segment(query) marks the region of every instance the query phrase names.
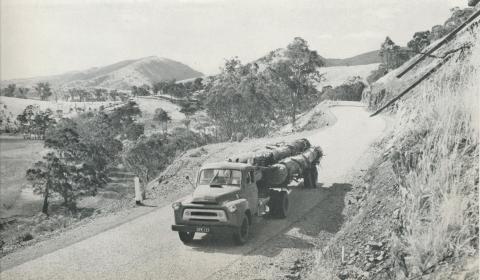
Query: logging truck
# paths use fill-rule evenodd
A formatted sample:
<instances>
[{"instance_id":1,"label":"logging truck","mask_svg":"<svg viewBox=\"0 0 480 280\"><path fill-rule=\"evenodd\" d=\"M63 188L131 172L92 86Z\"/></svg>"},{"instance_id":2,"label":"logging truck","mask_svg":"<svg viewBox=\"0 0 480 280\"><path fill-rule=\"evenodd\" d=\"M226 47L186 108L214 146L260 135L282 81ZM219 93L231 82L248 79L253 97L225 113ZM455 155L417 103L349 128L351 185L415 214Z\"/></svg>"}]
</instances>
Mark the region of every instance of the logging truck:
<instances>
[{"instance_id":1,"label":"logging truck","mask_svg":"<svg viewBox=\"0 0 480 280\"><path fill-rule=\"evenodd\" d=\"M174 202L172 206L174 213L175 224L171 226L173 231L177 231L181 241L186 244L192 242L196 233L230 233L235 243L241 245L245 244L248 240L250 227L254 216L270 215L279 218L286 218L289 208L289 195L291 191L288 186L292 180L297 181L303 179L303 187L308 188L315 188L318 176L317 167L323 154L320 147L312 147L307 139L300 139L287 143L279 143L267 146L262 150L247 154L231 157L222 162L204 164L197 174L194 185L195 190L188 198ZM190 180L187 175L186 179Z\"/></svg>"}]
</instances>

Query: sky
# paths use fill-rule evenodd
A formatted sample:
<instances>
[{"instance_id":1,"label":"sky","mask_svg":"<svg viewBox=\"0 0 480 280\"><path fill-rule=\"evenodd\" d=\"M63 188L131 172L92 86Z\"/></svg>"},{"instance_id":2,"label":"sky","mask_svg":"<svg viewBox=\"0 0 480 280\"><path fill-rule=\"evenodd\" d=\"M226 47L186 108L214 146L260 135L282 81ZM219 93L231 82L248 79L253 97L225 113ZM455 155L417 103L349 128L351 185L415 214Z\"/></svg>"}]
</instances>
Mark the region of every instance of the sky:
<instances>
[{"instance_id":1,"label":"sky","mask_svg":"<svg viewBox=\"0 0 480 280\"><path fill-rule=\"evenodd\" d=\"M434 25L443 23L449 16L451 8L456 6L465 7L467 0L275 0L268 1L254 0L56 0L0 0L0 76L1 80L58 74L74 70L82 70L97 66L102 66L124 60L152 56L164 57L180 61L205 74L215 74L227 58L237 57L244 62L252 61L277 48L284 47L298 35L308 41L311 49L317 50L320 55L330 58L344 58L377 49L388 34L398 45L405 45L416 31L429 29Z\"/></svg>"}]
</instances>

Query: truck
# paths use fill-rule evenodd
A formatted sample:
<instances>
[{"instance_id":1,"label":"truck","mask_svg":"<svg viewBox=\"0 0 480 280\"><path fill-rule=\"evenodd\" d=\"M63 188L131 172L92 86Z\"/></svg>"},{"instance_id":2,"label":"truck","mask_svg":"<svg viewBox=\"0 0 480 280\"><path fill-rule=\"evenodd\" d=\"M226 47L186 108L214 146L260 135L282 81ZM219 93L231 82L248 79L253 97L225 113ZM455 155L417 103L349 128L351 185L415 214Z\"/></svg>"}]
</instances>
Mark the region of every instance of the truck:
<instances>
[{"instance_id":1,"label":"truck","mask_svg":"<svg viewBox=\"0 0 480 280\"><path fill-rule=\"evenodd\" d=\"M204 164L197 173L194 184L194 192L186 198L172 203L175 223L171 228L178 233L180 240L185 244L192 242L196 233L230 233L236 244L243 245L248 241L250 229L254 216L268 215L279 218L286 218L289 210L289 195L291 191L289 185L293 180L298 181L303 179L303 186L307 188L315 188L318 175L317 167L323 155L321 147L312 147L307 139L299 139L288 143L284 142L266 146L263 150L237 156L229 157L226 161ZM187 175L186 179L191 180Z\"/></svg>"}]
</instances>

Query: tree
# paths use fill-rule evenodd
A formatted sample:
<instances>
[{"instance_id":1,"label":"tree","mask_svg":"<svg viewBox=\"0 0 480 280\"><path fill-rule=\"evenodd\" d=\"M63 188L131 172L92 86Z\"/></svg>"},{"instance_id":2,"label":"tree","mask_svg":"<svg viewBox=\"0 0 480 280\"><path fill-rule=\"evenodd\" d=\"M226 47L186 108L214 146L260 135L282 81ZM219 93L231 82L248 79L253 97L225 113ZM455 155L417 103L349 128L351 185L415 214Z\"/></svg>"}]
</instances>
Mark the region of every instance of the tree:
<instances>
[{"instance_id":1,"label":"tree","mask_svg":"<svg viewBox=\"0 0 480 280\"><path fill-rule=\"evenodd\" d=\"M142 184L145 185L159 174L164 169L182 152L190 148L197 147L205 142L201 136L194 133L185 133L184 129L178 128L181 130L172 137L167 138L161 134L153 134L147 137L145 136L141 137L136 141L125 147L122 157L123 162L128 169L139 177Z\"/></svg>"},{"instance_id":2,"label":"tree","mask_svg":"<svg viewBox=\"0 0 480 280\"><path fill-rule=\"evenodd\" d=\"M296 117L300 105L310 103L308 99L310 93L317 93L317 92L313 84L314 81L320 81L321 75L316 68L324 66L324 62L316 52L309 49L308 44L305 40L297 36L287 47L284 54L284 59L280 59L272 64L268 69L281 81L288 87L291 106L290 111L292 126L295 127ZM306 103L302 101L307 101Z\"/></svg>"},{"instance_id":3,"label":"tree","mask_svg":"<svg viewBox=\"0 0 480 280\"><path fill-rule=\"evenodd\" d=\"M14 93L16 89L16 84L10 84L3 90L4 92L4 96L9 97L13 97L14 95Z\"/></svg>"},{"instance_id":4,"label":"tree","mask_svg":"<svg viewBox=\"0 0 480 280\"><path fill-rule=\"evenodd\" d=\"M68 207L73 207L72 203L75 198L73 192L73 188L68 178L72 170L62 162L54 153L50 152L44 157L44 161L35 162L34 166L26 171L26 176L28 181L31 182L35 193L43 194L43 201L42 212L48 215L49 198L53 196L55 192L59 194L64 198L64 204Z\"/></svg>"},{"instance_id":5,"label":"tree","mask_svg":"<svg viewBox=\"0 0 480 280\"><path fill-rule=\"evenodd\" d=\"M134 97L141 96L146 96L150 95L150 86L146 84L145 84L141 86L132 86L131 91L131 92Z\"/></svg>"},{"instance_id":6,"label":"tree","mask_svg":"<svg viewBox=\"0 0 480 280\"><path fill-rule=\"evenodd\" d=\"M133 141L138 139L140 136L144 134L144 129L145 125L142 123L132 123L132 124L128 126L125 132L126 138L126 139L131 140Z\"/></svg>"},{"instance_id":7,"label":"tree","mask_svg":"<svg viewBox=\"0 0 480 280\"><path fill-rule=\"evenodd\" d=\"M193 92L204 89L203 83L201 82L203 82L203 78L199 78L201 77L195 79L192 86L192 90Z\"/></svg>"},{"instance_id":8,"label":"tree","mask_svg":"<svg viewBox=\"0 0 480 280\"><path fill-rule=\"evenodd\" d=\"M54 124L55 121L53 117L53 112L50 108L44 111L40 110L38 105L28 105L21 114L17 116L17 120L20 126L20 129L25 133L38 135L43 137L47 129L50 125Z\"/></svg>"},{"instance_id":9,"label":"tree","mask_svg":"<svg viewBox=\"0 0 480 280\"><path fill-rule=\"evenodd\" d=\"M262 136L269 132L271 121L275 119L277 108L275 105L277 101L277 95L281 90L278 81L272 80L270 76L266 73L259 71L259 67L254 63L244 65L236 58L227 60L221 72L205 93L205 97L198 96L203 100L208 115L213 120L216 127L219 128L220 136L228 139L235 138L239 134L253 136Z\"/></svg>"},{"instance_id":10,"label":"tree","mask_svg":"<svg viewBox=\"0 0 480 280\"><path fill-rule=\"evenodd\" d=\"M26 99L27 97L27 95L30 89L28 88L23 87L19 87L18 90L18 94L15 96L18 98Z\"/></svg>"},{"instance_id":11,"label":"tree","mask_svg":"<svg viewBox=\"0 0 480 280\"><path fill-rule=\"evenodd\" d=\"M137 117L141 116L141 111L137 103L133 101L129 101L123 106L116 107L110 115L111 123L113 127L118 133L121 139L126 139L126 132L129 126L135 123Z\"/></svg>"},{"instance_id":12,"label":"tree","mask_svg":"<svg viewBox=\"0 0 480 280\"><path fill-rule=\"evenodd\" d=\"M108 93L108 94L110 98L110 100L115 101L116 101L119 96L119 92L116 90L110 90Z\"/></svg>"},{"instance_id":13,"label":"tree","mask_svg":"<svg viewBox=\"0 0 480 280\"><path fill-rule=\"evenodd\" d=\"M116 137L121 134L125 134L125 132L116 130L113 124L113 119L107 114L103 112L96 112L91 117L83 116L78 120L77 130L79 135L79 141L83 146L78 148L83 151L80 157L82 163L92 167L99 172L106 173L106 169L117 160L119 154L122 150L122 142ZM99 175L99 181L102 176L104 175ZM136 138L131 137L131 139L136 140Z\"/></svg>"},{"instance_id":14,"label":"tree","mask_svg":"<svg viewBox=\"0 0 480 280\"><path fill-rule=\"evenodd\" d=\"M47 100L52 94L51 88L49 83L47 82L39 82L34 87L37 92L42 100Z\"/></svg>"},{"instance_id":15,"label":"tree","mask_svg":"<svg viewBox=\"0 0 480 280\"><path fill-rule=\"evenodd\" d=\"M410 58L409 53L402 49L400 46L396 45L391 38L387 36L385 40L381 45L380 54L379 54L382 59L382 63L386 66L387 69L394 69L400 66Z\"/></svg>"},{"instance_id":16,"label":"tree","mask_svg":"<svg viewBox=\"0 0 480 280\"><path fill-rule=\"evenodd\" d=\"M105 101L107 99L108 91L105 89L99 88L95 88L97 89L94 89L95 100L98 101Z\"/></svg>"},{"instance_id":17,"label":"tree","mask_svg":"<svg viewBox=\"0 0 480 280\"><path fill-rule=\"evenodd\" d=\"M143 137L139 139L132 145L126 148L122 158L125 165L129 170L138 176L142 184L148 183L157 173L168 165L174 151L165 147L164 135L154 134L147 138Z\"/></svg>"},{"instance_id":18,"label":"tree","mask_svg":"<svg viewBox=\"0 0 480 280\"><path fill-rule=\"evenodd\" d=\"M185 114L186 119L185 117L184 123L188 131L189 129L190 119L193 114L199 109L197 104L190 102L186 101L181 103L181 108L180 112L184 114Z\"/></svg>"},{"instance_id":19,"label":"tree","mask_svg":"<svg viewBox=\"0 0 480 280\"><path fill-rule=\"evenodd\" d=\"M109 116L102 112L90 115L82 114L76 121L69 119L63 119L55 126L50 128L46 136L45 142L45 146L53 151L68 165L77 167L76 173L72 176L71 181L80 182L85 185L92 194L99 188L106 184L107 180L107 171L108 167L115 163L122 149L122 143L116 138L117 134L111 123Z\"/></svg>"},{"instance_id":20,"label":"tree","mask_svg":"<svg viewBox=\"0 0 480 280\"><path fill-rule=\"evenodd\" d=\"M153 119L154 121L159 122L162 127L163 133L165 135L166 135L168 128L168 122L171 121L171 118L167 112L161 108L157 108L155 111Z\"/></svg>"},{"instance_id":21,"label":"tree","mask_svg":"<svg viewBox=\"0 0 480 280\"><path fill-rule=\"evenodd\" d=\"M411 49L412 51L416 53L420 53L424 48L430 44L430 31L425 31L417 32L413 35L413 39L411 40L407 43L407 47Z\"/></svg>"}]
</instances>

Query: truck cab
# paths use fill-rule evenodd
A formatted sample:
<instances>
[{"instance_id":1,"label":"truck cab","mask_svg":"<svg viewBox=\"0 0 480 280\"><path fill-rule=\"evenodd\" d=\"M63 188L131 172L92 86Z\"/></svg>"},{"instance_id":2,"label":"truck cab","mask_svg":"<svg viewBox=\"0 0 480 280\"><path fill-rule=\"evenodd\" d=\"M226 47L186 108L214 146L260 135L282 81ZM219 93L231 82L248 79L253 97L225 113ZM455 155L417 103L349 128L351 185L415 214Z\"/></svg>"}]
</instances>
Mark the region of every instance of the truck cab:
<instances>
[{"instance_id":1,"label":"truck cab","mask_svg":"<svg viewBox=\"0 0 480 280\"><path fill-rule=\"evenodd\" d=\"M182 242L187 243L192 241L196 232L204 233L227 232L232 233L234 241L238 244L244 244L248 238L250 226L255 215L264 215L268 209L279 209L278 205L272 205L272 196L276 196L275 203L278 204L278 196L286 197L287 192L283 190L268 189L261 186L262 172L260 168L247 163L221 162L203 165L200 170L195 181L195 191L186 199L174 202L172 206L176 223L172 226L172 230L177 231ZM282 204L284 217L288 209L288 202Z\"/></svg>"}]
</instances>

